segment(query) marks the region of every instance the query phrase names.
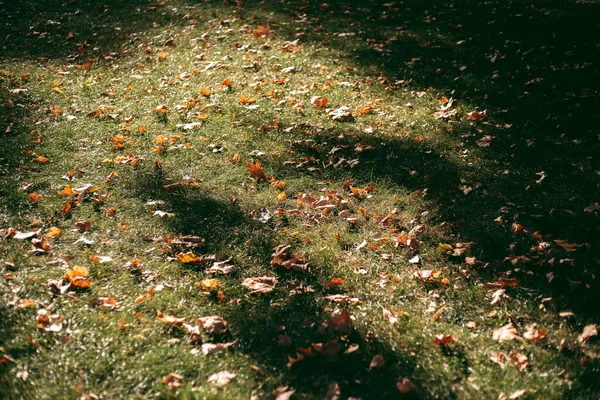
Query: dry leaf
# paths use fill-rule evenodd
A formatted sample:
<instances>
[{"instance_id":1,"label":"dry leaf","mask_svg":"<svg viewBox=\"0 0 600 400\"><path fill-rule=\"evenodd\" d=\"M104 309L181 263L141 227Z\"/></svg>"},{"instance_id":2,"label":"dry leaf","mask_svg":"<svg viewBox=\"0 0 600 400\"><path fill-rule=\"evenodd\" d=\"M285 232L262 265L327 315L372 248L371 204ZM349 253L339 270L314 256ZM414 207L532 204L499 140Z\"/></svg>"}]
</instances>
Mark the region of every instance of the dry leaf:
<instances>
[{"instance_id":1,"label":"dry leaf","mask_svg":"<svg viewBox=\"0 0 600 400\"><path fill-rule=\"evenodd\" d=\"M330 329L334 331L341 332L348 332L350 326L352 322L350 315L348 310L344 309L341 313L328 319L327 324Z\"/></svg>"},{"instance_id":2,"label":"dry leaf","mask_svg":"<svg viewBox=\"0 0 600 400\"><path fill-rule=\"evenodd\" d=\"M243 281L242 285L251 291L251 294L259 293L264 294L272 292L274 288L278 282L277 278L273 277L269 277L263 276L264 277L247 278Z\"/></svg>"},{"instance_id":3,"label":"dry leaf","mask_svg":"<svg viewBox=\"0 0 600 400\"><path fill-rule=\"evenodd\" d=\"M157 316L161 322L162 322L169 325L177 326L181 326L186 318L178 318L171 315L167 315L162 313L161 311L157 311Z\"/></svg>"},{"instance_id":4,"label":"dry leaf","mask_svg":"<svg viewBox=\"0 0 600 400\"><path fill-rule=\"evenodd\" d=\"M375 355L372 359L369 366L370 369L377 368L381 368L385 366L385 360L381 353L377 355Z\"/></svg>"},{"instance_id":5,"label":"dry leaf","mask_svg":"<svg viewBox=\"0 0 600 400\"><path fill-rule=\"evenodd\" d=\"M217 386L222 386L226 385L230 382L237 377L237 374L229 372L230 371L222 371L212 375L208 378L208 382Z\"/></svg>"},{"instance_id":6,"label":"dry leaf","mask_svg":"<svg viewBox=\"0 0 600 400\"><path fill-rule=\"evenodd\" d=\"M94 262L103 263L113 262L112 261L114 260L109 256L104 256L92 255L94 256L90 256L90 260Z\"/></svg>"},{"instance_id":7,"label":"dry leaf","mask_svg":"<svg viewBox=\"0 0 600 400\"><path fill-rule=\"evenodd\" d=\"M171 387L180 387L182 383L183 379L184 378L180 375L173 373L169 373L162 381L163 384L166 384Z\"/></svg>"},{"instance_id":8,"label":"dry leaf","mask_svg":"<svg viewBox=\"0 0 600 400\"><path fill-rule=\"evenodd\" d=\"M510 323L497 329L493 331L493 339L499 342L505 341L512 340L518 337L518 332L512 323Z\"/></svg>"},{"instance_id":9,"label":"dry leaf","mask_svg":"<svg viewBox=\"0 0 600 400\"><path fill-rule=\"evenodd\" d=\"M83 288L89 288L91 285L91 278L88 274L88 269L84 267L80 266L76 266L71 270L66 270L65 276L70 282L72 286Z\"/></svg>"},{"instance_id":10,"label":"dry leaf","mask_svg":"<svg viewBox=\"0 0 600 400\"><path fill-rule=\"evenodd\" d=\"M45 236L51 238L57 239L61 237L62 233L61 229L57 227L52 227L48 229L48 231Z\"/></svg>"},{"instance_id":11,"label":"dry leaf","mask_svg":"<svg viewBox=\"0 0 600 400\"><path fill-rule=\"evenodd\" d=\"M198 318L198 321L201 325L204 330L207 334L216 335L222 334L227 331L228 325L226 321L222 317L218 316L210 316Z\"/></svg>"},{"instance_id":12,"label":"dry leaf","mask_svg":"<svg viewBox=\"0 0 600 400\"><path fill-rule=\"evenodd\" d=\"M584 327L582 334L578 337L578 341L581 343L585 343L586 342L591 338L598 335L598 329L599 325L591 324Z\"/></svg>"},{"instance_id":13,"label":"dry leaf","mask_svg":"<svg viewBox=\"0 0 600 400\"><path fill-rule=\"evenodd\" d=\"M437 334L432 342L436 345L444 345L453 344L457 342L457 339L452 335Z\"/></svg>"}]
</instances>

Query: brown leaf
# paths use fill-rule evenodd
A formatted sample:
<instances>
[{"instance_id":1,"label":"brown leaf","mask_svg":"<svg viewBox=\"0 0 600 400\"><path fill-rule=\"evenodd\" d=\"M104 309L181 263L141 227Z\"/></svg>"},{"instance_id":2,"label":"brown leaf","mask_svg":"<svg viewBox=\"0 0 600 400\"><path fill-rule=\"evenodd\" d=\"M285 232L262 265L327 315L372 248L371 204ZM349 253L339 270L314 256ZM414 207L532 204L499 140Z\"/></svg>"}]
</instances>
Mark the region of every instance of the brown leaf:
<instances>
[{"instance_id":1,"label":"brown leaf","mask_svg":"<svg viewBox=\"0 0 600 400\"><path fill-rule=\"evenodd\" d=\"M453 335L447 334L448 335L441 334L437 334L439 335L436 335L433 341L434 344L439 346L440 345L444 345L453 344L457 342L457 340Z\"/></svg>"},{"instance_id":2,"label":"brown leaf","mask_svg":"<svg viewBox=\"0 0 600 400\"><path fill-rule=\"evenodd\" d=\"M396 387L399 392L403 394L405 394L417 391L417 387L407 378L403 378L403 379L397 382Z\"/></svg>"},{"instance_id":3,"label":"brown leaf","mask_svg":"<svg viewBox=\"0 0 600 400\"><path fill-rule=\"evenodd\" d=\"M258 182L263 181L267 182L270 180L269 179L262 169L260 163L260 161L256 160L254 164L253 164L249 162L245 162L248 167L249 171L253 177L254 180Z\"/></svg>"},{"instance_id":4,"label":"brown leaf","mask_svg":"<svg viewBox=\"0 0 600 400\"><path fill-rule=\"evenodd\" d=\"M512 323L510 323L497 329L493 331L493 339L499 342L505 341L512 340L518 337L518 332Z\"/></svg>"},{"instance_id":5,"label":"brown leaf","mask_svg":"<svg viewBox=\"0 0 600 400\"><path fill-rule=\"evenodd\" d=\"M598 329L599 325L591 324L584 327L582 334L578 337L578 341L581 343L585 343L586 342L591 338L598 335Z\"/></svg>"},{"instance_id":6,"label":"brown leaf","mask_svg":"<svg viewBox=\"0 0 600 400\"><path fill-rule=\"evenodd\" d=\"M508 355L509 358L519 371L521 371L525 370L528 366L529 365L527 356L516 352L510 352Z\"/></svg>"},{"instance_id":7,"label":"brown leaf","mask_svg":"<svg viewBox=\"0 0 600 400\"><path fill-rule=\"evenodd\" d=\"M83 220L85 221L79 221L76 223L75 224L76 229L79 233L83 233L91 229L92 222L88 220Z\"/></svg>"},{"instance_id":8,"label":"brown leaf","mask_svg":"<svg viewBox=\"0 0 600 400\"><path fill-rule=\"evenodd\" d=\"M352 322L350 315L347 309L344 309L341 313L328 319L327 324L330 329L334 331L341 332L348 332L350 326Z\"/></svg>"},{"instance_id":9,"label":"brown leaf","mask_svg":"<svg viewBox=\"0 0 600 400\"><path fill-rule=\"evenodd\" d=\"M546 330L542 329L535 329L532 325L523 335L523 337L529 340L536 342L544 340L546 336L547 332Z\"/></svg>"},{"instance_id":10,"label":"brown leaf","mask_svg":"<svg viewBox=\"0 0 600 400\"><path fill-rule=\"evenodd\" d=\"M224 386L226 385L237 377L237 374L229 372L230 371L222 371L212 375L208 378L208 382L217 386Z\"/></svg>"},{"instance_id":11,"label":"brown leaf","mask_svg":"<svg viewBox=\"0 0 600 400\"><path fill-rule=\"evenodd\" d=\"M243 286L251 291L251 294L259 293L260 294L265 294L269 293L273 291L278 282L277 278L273 277L268 277L265 276L261 277L247 278L243 281L242 286Z\"/></svg>"},{"instance_id":12,"label":"brown leaf","mask_svg":"<svg viewBox=\"0 0 600 400\"><path fill-rule=\"evenodd\" d=\"M186 318L178 318L171 315L167 315L162 313L161 311L157 311L157 316L161 322L162 322L169 325L177 326L181 326Z\"/></svg>"},{"instance_id":13,"label":"brown leaf","mask_svg":"<svg viewBox=\"0 0 600 400\"><path fill-rule=\"evenodd\" d=\"M173 373L169 373L162 381L163 384L166 384L171 387L180 387L182 383L183 379L184 378L180 375Z\"/></svg>"},{"instance_id":14,"label":"brown leaf","mask_svg":"<svg viewBox=\"0 0 600 400\"><path fill-rule=\"evenodd\" d=\"M385 360L382 354L377 354L379 355L375 355L372 359L369 366L370 369L377 368L381 368L385 366Z\"/></svg>"},{"instance_id":15,"label":"brown leaf","mask_svg":"<svg viewBox=\"0 0 600 400\"><path fill-rule=\"evenodd\" d=\"M210 316L198 318L198 322L202 325L202 327L207 334L218 335L222 334L227 331L228 325L226 321L222 317L218 316Z\"/></svg>"},{"instance_id":16,"label":"brown leaf","mask_svg":"<svg viewBox=\"0 0 600 400\"><path fill-rule=\"evenodd\" d=\"M332 278L330 281L324 284L325 287L340 286L344 284L345 280L342 278Z\"/></svg>"}]
</instances>

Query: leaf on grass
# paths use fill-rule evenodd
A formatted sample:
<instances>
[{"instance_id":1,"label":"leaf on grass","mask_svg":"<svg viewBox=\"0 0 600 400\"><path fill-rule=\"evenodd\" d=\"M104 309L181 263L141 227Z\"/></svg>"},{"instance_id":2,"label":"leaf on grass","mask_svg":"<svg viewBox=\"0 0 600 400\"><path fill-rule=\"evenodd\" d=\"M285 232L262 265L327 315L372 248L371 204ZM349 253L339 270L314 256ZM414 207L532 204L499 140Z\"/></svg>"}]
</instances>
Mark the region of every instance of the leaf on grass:
<instances>
[{"instance_id":1,"label":"leaf on grass","mask_svg":"<svg viewBox=\"0 0 600 400\"><path fill-rule=\"evenodd\" d=\"M248 169L252 176L254 180L258 182L263 181L267 182L269 179L262 169L259 160L256 160L254 164L250 163L251 162L246 162Z\"/></svg>"},{"instance_id":2,"label":"leaf on grass","mask_svg":"<svg viewBox=\"0 0 600 400\"><path fill-rule=\"evenodd\" d=\"M237 377L237 374L229 372L230 371L222 371L211 375L208 379L208 383L210 383L217 386L224 386L226 385Z\"/></svg>"},{"instance_id":3,"label":"leaf on grass","mask_svg":"<svg viewBox=\"0 0 600 400\"><path fill-rule=\"evenodd\" d=\"M58 332L62 330L62 326L64 319L63 317L57 314L49 315L46 309L38 309L37 324L37 328L49 332Z\"/></svg>"},{"instance_id":4,"label":"leaf on grass","mask_svg":"<svg viewBox=\"0 0 600 400\"><path fill-rule=\"evenodd\" d=\"M36 238L32 239L31 244L31 252L38 254L43 254L47 253L51 250L51 246L49 245L44 237L37 239Z\"/></svg>"},{"instance_id":5,"label":"leaf on grass","mask_svg":"<svg viewBox=\"0 0 600 400\"><path fill-rule=\"evenodd\" d=\"M186 318L178 318L174 316L170 315L163 314L161 311L157 311L157 316L161 322L162 322L169 325L177 326L181 326Z\"/></svg>"},{"instance_id":6,"label":"leaf on grass","mask_svg":"<svg viewBox=\"0 0 600 400\"><path fill-rule=\"evenodd\" d=\"M509 352L508 357L511 361L517 368L520 371L524 371L529 365L527 356L516 352Z\"/></svg>"},{"instance_id":7,"label":"leaf on grass","mask_svg":"<svg viewBox=\"0 0 600 400\"><path fill-rule=\"evenodd\" d=\"M199 322L206 333L213 335L218 335L222 334L227 331L228 327L228 323L220 316L210 316L198 318L198 322Z\"/></svg>"},{"instance_id":8,"label":"leaf on grass","mask_svg":"<svg viewBox=\"0 0 600 400\"><path fill-rule=\"evenodd\" d=\"M536 342L544 340L546 336L547 332L547 330L543 329L536 329L532 325L523 335L523 337L534 342Z\"/></svg>"},{"instance_id":9,"label":"leaf on grass","mask_svg":"<svg viewBox=\"0 0 600 400\"><path fill-rule=\"evenodd\" d=\"M268 277L264 276L262 277L247 278L243 281L242 286L250 290L252 295L256 293L262 294L266 294L273 291L278 282L277 278L273 277Z\"/></svg>"},{"instance_id":10,"label":"leaf on grass","mask_svg":"<svg viewBox=\"0 0 600 400\"><path fill-rule=\"evenodd\" d=\"M373 357L370 363L369 368L372 369L377 368L381 368L385 366L385 360L382 354L378 354Z\"/></svg>"},{"instance_id":11,"label":"leaf on grass","mask_svg":"<svg viewBox=\"0 0 600 400\"><path fill-rule=\"evenodd\" d=\"M337 332L348 332L350 326L352 322L352 320L348 311L345 308L342 312L337 315L333 316L327 320L327 324L330 329Z\"/></svg>"},{"instance_id":12,"label":"leaf on grass","mask_svg":"<svg viewBox=\"0 0 600 400\"><path fill-rule=\"evenodd\" d=\"M493 339L499 342L505 341L512 340L518 337L518 332L512 323L503 326L493 331Z\"/></svg>"},{"instance_id":13,"label":"leaf on grass","mask_svg":"<svg viewBox=\"0 0 600 400\"><path fill-rule=\"evenodd\" d=\"M91 229L92 222L88 220L82 220L84 221L79 221L75 223L76 231L80 233L84 233L89 230Z\"/></svg>"},{"instance_id":14,"label":"leaf on grass","mask_svg":"<svg viewBox=\"0 0 600 400\"><path fill-rule=\"evenodd\" d=\"M403 394L411 393L417 391L417 387L407 378L403 378L397 382L396 387L399 392Z\"/></svg>"},{"instance_id":15,"label":"leaf on grass","mask_svg":"<svg viewBox=\"0 0 600 400\"><path fill-rule=\"evenodd\" d=\"M28 200L31 203L36 203L42 200L43 196L37 193L34 192L29 195Z\"/></svg>"},{"instance_id":16,"label":"leaf on grass","mask_svg":"<svg viewBox=\"0 0 600 400\"><path fill-rule=\"evenodd\" d=\"M92 255L91 257L90 255L90 260L94 262L101 263L106 263L111 262L114 260L109 256L104 256Z\"/></svg>"},{"instance_id":17,"label":"leaf on grass","mask_svg":"<svg viewBox=\"0 0 600 400\"><path fill-rule=\"evenodd\" d=\"M340 286L344 284L345 280L342 278L332 278L330 281L324 284L325 287Z\"/></svg>"},{"instance_id":18,"label":"leaf on grass","mask_svg":"<svg viewBox=\"0 0 600 400\"><path fill-rule=\"evenodd\" d=\"M45 236L51 238L57 239L61 237L62 233L61 229L57 227L52 227L48 229L48 231Z\"/></svg>"},{"instance_id":19,"label":"leaf on grass","mask_svg":"<svg viewBox=\"0 0 600 400\"><path fill-rule=\"evenodd\" d=\"M598 329L599 325L591 324L584 327L583 331L579 337L578 336L578 340L581 344L586 342L591 338L598 335Z\"/></svg>"},{"instance_id":20,"label":"leaf on grass","mask_svg":"<svg viewBox=\"0 0 600 400\"><path fill-rule=\"evenodd\" d=\"M181 375L173 373L169 373L162 381L163 384L166 384L170 387L180 387L184 378Z\"/></svg>"},{"instance_id":21,"label":"leaf on grass","mask_svg":"<svg viewBox=\"0 0 600 400\"><path fill-rule=\"evenodd\" d=\"M457 340L453 335L449 334L443 335L445 334L440 334L436 335L433 341L434 344L439 346L440 345L444 345L453 344L457 342Z\"/></svg>"},{"instance_id":22,"label":"leaf on grass","mask_svg":"<svg viewBox=\"0 0 600 400\"><path fill-rule=\"evenodd\" d=\"M354 118L351 112L350 111L349 107L344 106L337 109L330 110L327 115L332 119L339 122L349 122L354 120Z\"/></svg>"},{"instance_id":23,"label":"leaf on grass","mask_svg":"<svg viewBox=\"0 0 600 400\"><path fill-rule=\"evenodd\" d=\"M237 272L237 268L229 263L230 259L227 260L213 263L213 265L206 271L212 273L216 273L225 275L232 274Z\"/></svg>"},{"instance_id":24,"label":"leaf on grass","mask_svg":"<svg viewBox=\"0 0 600 400\"><path fill-rule=\"evenodd\" d=\"M234 345L236 343L234 342L230 342L226 343L219 343L215 344L211 343L203 343L201 346L201 350L204 355L206 355L213 354L228 348Z\"/></svg>"},{"instance_id":25,"label":"leaf on grass","mask_svg":"<svg viewBox=\"0 0 600 400\"><path fill-rule=\"evenodd\" d=\"M199 287L201 291L209 293L213 290L217 290L219 280L217 279L204 279L194 285L198 287Z\"/></svg>"},{"instance_id":26,"label":"leaf on grass","mask_svg":"<svg viewBox=\"0 0 600 400\"><path fill-rule=\"evenodd\" d=\"M76 266L71 270L66 270L65 276L70 282L72 286L83 288L89 288L91 285L91 278L89 275L88 269L84 267L80 266Z\"/></svg>"},{"instance_id":27,"label":"leaf on grass","mask_svg":"<svg viewBox=\"0 0 600 400\"><path fill-rule=\"evenodd\" d=\"M322 108L324 108L328 103L328 102L327 98L319 96L315 96L311 98L311 104L312 104L317 107Z\"/></svg>"}]
</instances>

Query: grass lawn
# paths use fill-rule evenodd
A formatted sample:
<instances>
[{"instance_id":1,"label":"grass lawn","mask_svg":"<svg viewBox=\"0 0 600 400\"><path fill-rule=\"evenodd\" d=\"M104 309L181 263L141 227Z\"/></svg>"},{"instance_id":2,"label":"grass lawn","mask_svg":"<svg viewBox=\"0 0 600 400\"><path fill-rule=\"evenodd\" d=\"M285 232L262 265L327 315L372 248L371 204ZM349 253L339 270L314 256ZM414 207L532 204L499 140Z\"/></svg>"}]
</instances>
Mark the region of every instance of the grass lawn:
<instances>
[{"instance_id":1,"label":"grass lawn","mask_svg":"<svg viewBox=\"0 0 600 400\"><path fill-rule=\"evenodd\" d=\"M57 0L53 1L0 1L0 399L228 398L233 399L435 398L452 399L597 399L600 395L600 322L598 281L600 188L598 86L599 10L594 1L336 1Z\"/></svg>"}]
</instances>

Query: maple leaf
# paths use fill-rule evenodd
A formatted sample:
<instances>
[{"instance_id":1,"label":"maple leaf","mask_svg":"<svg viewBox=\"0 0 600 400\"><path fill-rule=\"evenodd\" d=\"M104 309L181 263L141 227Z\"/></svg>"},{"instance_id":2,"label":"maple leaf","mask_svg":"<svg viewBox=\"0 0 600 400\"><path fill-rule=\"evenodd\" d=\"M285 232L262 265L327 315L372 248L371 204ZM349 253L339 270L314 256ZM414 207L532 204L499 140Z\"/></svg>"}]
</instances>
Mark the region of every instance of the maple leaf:
<instances>
[{"instance_id":1,"label":"maple leaf","mask_svg":"<svg viewBox=\"0 0 600 400\"><path fill-rule=\"evenodd\" d=\"M254 180L258 182L263 181L267 182L270 180L269 179L262 169L260 163L260 161L256 160L254 164L250 163L251 162L246 162L249 171L253 177Z\"/></svg>"},{"instance_id":2,"label":"maple leaf","mask_svg":"<svg viewBox=\"0 0 600 400\"><path fill-rule=\"evenodd\" d=\"M89 288L91 285L91 277L89 276L88 269L84 267L80 266L76 266L71 270L67 270L65 274L65 278L67 278L73 286L83 288Z\"/></svg>"},{"instance_id":3,"label":"maple leaf","mask_svg":"<svg viewBox=\"0 0 600 400\"><path fill-rule=\"evenodd\" d=\"M317 107L322 108L324 108L328 103L328 102L327 98L319 96L315 96L311 98L311 104L312 104Z\"/></svg>"}]
</instances>

